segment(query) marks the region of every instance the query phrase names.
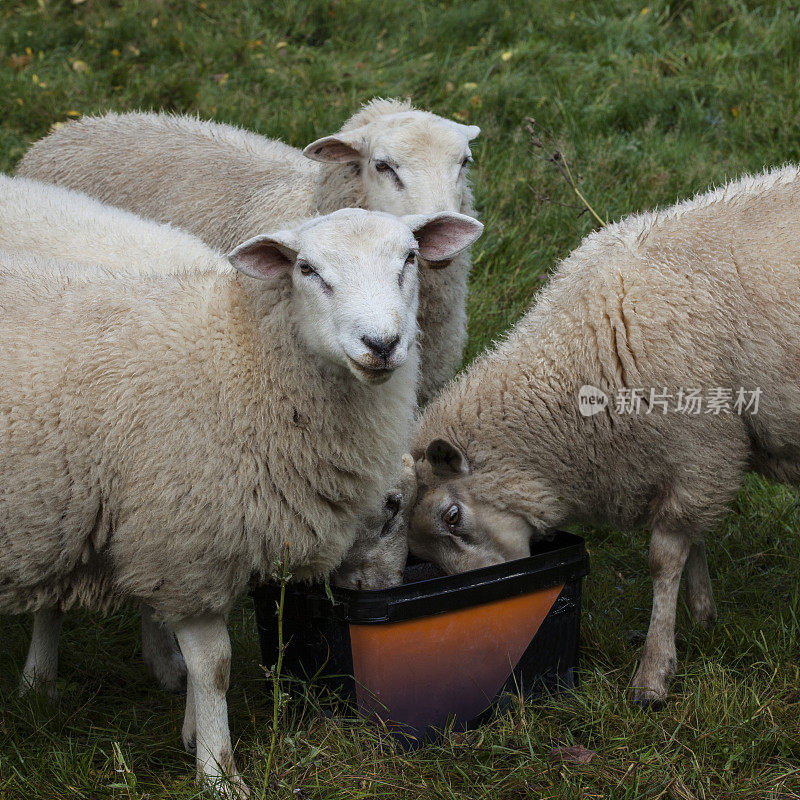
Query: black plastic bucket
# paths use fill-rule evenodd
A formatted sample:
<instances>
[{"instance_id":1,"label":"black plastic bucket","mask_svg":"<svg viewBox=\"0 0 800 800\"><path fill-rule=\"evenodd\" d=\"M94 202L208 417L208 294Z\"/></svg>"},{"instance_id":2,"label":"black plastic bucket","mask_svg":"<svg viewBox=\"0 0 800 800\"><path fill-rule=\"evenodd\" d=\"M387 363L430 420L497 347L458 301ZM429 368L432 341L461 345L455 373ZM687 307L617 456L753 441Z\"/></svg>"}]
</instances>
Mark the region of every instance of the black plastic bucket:
<instances>
[{"instance_id":1,"label":"black plastic bucket","mask_svg":"<svg viewBox=\"0 0 800 800\"><path fill-rule=\"evenodd\" d=\"M333 604L322 586L287 585L284 608L285 672L301 678L318 677L355 705L360 713L382 719L399 737L416 741L428 739L451 722L456 730L475 726L492 713L509 693L532 697L541 692L574 685L578 651L582 578L588 574L589 562L582 538L559 531L551 541L534 544L530 557L456 575L418 579L420 567L408 567L406 584L381 591L333 590ZM254 597L263 663L270 667L277 661L277 604L280 588L269 585L256 589Z\"/></svg>"}]
</instances>

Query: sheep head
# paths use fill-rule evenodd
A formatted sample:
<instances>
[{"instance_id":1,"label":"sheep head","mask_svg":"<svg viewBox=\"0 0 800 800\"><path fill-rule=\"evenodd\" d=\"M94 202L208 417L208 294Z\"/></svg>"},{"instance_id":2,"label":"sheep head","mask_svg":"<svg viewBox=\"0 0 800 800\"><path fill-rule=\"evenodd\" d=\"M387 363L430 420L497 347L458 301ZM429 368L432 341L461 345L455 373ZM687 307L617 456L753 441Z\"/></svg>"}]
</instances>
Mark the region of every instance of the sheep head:
<instances>
[{"instance_id":1,"label":"sheep head","mask_svg":"<svg viewBox=\"0 0 800 800\"><path fill-rule=\"evenodd\" d=\"M358 165L366 199L366 207L399 215L465 210L469 203L468 169L472 159L469 142L479 135L480 129L475 126L464 125L427 112L413 109L371 117L369 122L355 128L346 128L336 134L319 139L305 147L304 155L320 162Z\"/></svg>"},{"instance_id":2,"label":"sheep head","mask_svg":"<svg viewBox=\"0 0 800 800\"><path fill-rule=\"evenodd\" d=\"M235 268L249 277L265 281L290 280L296 328L310 355L325 363L340 366L364 383L383 383L406 362L415 346L417 331L418 286L417 257L437 261L447 260L473 243L483 230L480 222L460 214L417 215L401 219L388 214L357 209L345 209L304 222L294 229L256 236L235 248L228 257Z\"/></svg>"}]
</instances>

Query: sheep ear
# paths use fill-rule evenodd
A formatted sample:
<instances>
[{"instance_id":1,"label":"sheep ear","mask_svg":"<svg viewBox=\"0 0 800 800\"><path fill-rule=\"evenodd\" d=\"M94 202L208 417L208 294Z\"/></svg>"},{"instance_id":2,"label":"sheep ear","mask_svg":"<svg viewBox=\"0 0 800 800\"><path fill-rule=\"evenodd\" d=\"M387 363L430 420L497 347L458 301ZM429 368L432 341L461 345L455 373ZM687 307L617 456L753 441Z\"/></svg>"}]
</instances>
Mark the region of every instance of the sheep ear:
<instances>
[{"instance_id":1,"label":"sheep ear","mask_svg":"<svg viewBox=\"0 0 800 800\"><path fill-rule=\"evenodd\" d=\"M472 125L466 125L450 120L446 120L449 124L463 135L464 135L469 142L480 136L481 130L478 126Z\"/></svg>"},{"instance_id":2,"label":"sheep ear","mask_svg":"<svg viewBox=\"0 0 800 800\"><path fill-rule=\"evenodd\" d=\"M366 140L364 128L361 127L351 131L342 132L316 140L304 148L303 154L313 160L329 163L351 163L360 161L366 150Z\"/></svg>"},{"instance_id":3,"label":"sheep ear","mask_svg":"<svg viewBox=\"0 0 800 800\"><path fill-rule=\"evenodd\" d=\"M472 125L465 125L461 126L468 140L471 141L477 138L480 134L481 130L478 126Z\"/></svg>"},{"instance_id":4,"label":"sheep ear","mask_svg":"<svg viewBox=\"0 0 800 800\"><path fill-rule=\"evenodd\" d=\"M425 453L425 458L430 464L434 474L443 477L451 477L469 474L469 467L465 457L462 452L448 441L441 439L435 439L428 444Z\"/></svg>"},{"instance_id":5,"label":"sheep ear","mask_svg":"<svg viewBox=\"0 0 800 800\"><path fill-rule=\"evenodd\" d=\"M411 215L403 217L403 221L413 230L419 246L419 254L433 269L446 267L457 254L471 245L480 237L484 226L474 218L461 214L449 212L431 215Z\"/></svg>"},{"instance_id":6,"label":"sheep ear","mask_svg":"<svg viewBox=\"0 0 800 800\"><path fill-rule=\"evenodd\" d=\"M240 272L256 279L265 280L289 271L296 261L298 249L297 244L291 233L284 234L260 235L252 238L239 245L232 251L227 256L232 266Z\"/></svg>"}]
</instances>

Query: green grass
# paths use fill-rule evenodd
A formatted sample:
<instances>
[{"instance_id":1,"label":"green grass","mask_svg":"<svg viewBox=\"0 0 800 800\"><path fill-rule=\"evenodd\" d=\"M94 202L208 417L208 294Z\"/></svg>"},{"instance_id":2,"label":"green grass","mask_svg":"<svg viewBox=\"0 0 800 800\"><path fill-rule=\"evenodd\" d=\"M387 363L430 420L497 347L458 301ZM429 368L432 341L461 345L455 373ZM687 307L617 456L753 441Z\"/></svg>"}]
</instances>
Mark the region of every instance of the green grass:
<instances>
[{"instance_id":1,"label":"green grass","mask_svg":"<svg viewBox=\"0 0 800 800\"><path fill-rule=\"evenodd\" d=\"M554 130L592 206L606 219L676 201L727 177L800 158L800 10L796 5L747 2L537 2L407 3L394 0L239 2L0 1L0 168L9 172L31 142L74 113L159 107L231 121L299 146L332 131L362 102L376 95L409 95L422 107L482 126L473 173L478 206L488 229L476 249L470 306L470 358L519 317L558 258L568 253L593 226L591 217L566 206L576 200L553 167L535 157L523 125L529 115ZM325 716L304 685L291 685L292 702L278 729L277 776L265 796L293 798L439 798L443 800L541 798L673 798L800 798L800 590L798 584L800 510L795 493L751 478L708 550L721 620L710 634L694 628L682 608L679 623L680 666L671 701L663 712L645 714L629 705L625 696L646 627L650 600L645 537L602 530L586 532L593 561L585 589L582 685L574 694L542 702L474 733L413 754L395 753L386 738L362 723ZM35 698L19 701L15 690L27 643L30 620L3 617L0 629L0 798L186 798L195 796L192 761L180 748L181 699L162 694L145 675L138 651L137 618L129 613L102 619L78 612L67 618L62 644L61 702L54 708ZM259 665L251 607L243 600L233 616L234 663L229 702L239 765L261 797L272 713L272 689ZM588 766L552 763L548 751L562 743L585 745L598 753Z\"/></svg>"}]
</instances>

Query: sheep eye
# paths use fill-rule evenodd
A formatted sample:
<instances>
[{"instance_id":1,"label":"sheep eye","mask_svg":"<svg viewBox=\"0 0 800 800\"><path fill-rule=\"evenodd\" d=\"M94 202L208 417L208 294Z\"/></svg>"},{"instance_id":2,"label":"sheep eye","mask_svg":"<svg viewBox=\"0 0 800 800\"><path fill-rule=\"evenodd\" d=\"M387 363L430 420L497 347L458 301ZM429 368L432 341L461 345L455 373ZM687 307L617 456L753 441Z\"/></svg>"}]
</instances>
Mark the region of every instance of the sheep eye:
<instances>
[{"instance_id":1,"label":"sheep eye","mask_svg":"<svg viewBox=\"0 0 800 800\"><path fill-rule=\"evenodd\" d=\"M315 270L306 262L301 262L299 265L299 270L301 274L306 277L317 274Z\"/></svg>"},{"instance_id":2,"label":"sheep eye","mask_svg":"<svg viewBox=\"0 0 800 800\"><path fill-rule=\"evenodd\" d=\"M466 156L462 161L462 169L466 168L469 164L473 162L473 160L471 156Z\"/></svg>"},{"instance_id":3,"label":"sheep eye","mask_svg":"<svg viewBox=\"0 0 800 800\"><path fill-rule=\"evenodd\" d=\"M402 269L398 277L398 283L401 288L404 284L408 269L415 263L416 255L412 250L406 258Z\"/></svg>"},{"instance_id":4,"label":"sheep eye","mask_svg":"<svg viewBox=\"0 0 800 800\"><path fill-rule=\"evenodd\" d=\"M375 161L375 167L376 171L383 173L387 172L394 173L394 171L388 163L384 161Z\"/></svg>"},{"instance_id":5,"label":"sheep eye","mask_svg":"<svg viewBox=\"0 0 800 800\"><path fill-rule=\"evenodd\" d=\"M461 510L457 504L452 504L443 515L443 521L452 529L459 524L461 516Z\"/></svg>"}]
</instances>

